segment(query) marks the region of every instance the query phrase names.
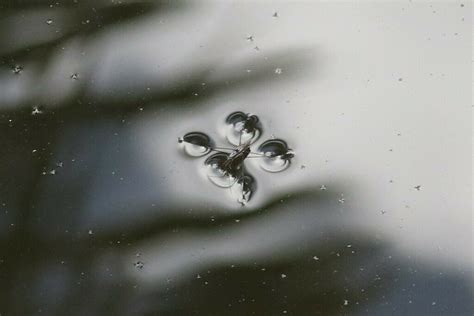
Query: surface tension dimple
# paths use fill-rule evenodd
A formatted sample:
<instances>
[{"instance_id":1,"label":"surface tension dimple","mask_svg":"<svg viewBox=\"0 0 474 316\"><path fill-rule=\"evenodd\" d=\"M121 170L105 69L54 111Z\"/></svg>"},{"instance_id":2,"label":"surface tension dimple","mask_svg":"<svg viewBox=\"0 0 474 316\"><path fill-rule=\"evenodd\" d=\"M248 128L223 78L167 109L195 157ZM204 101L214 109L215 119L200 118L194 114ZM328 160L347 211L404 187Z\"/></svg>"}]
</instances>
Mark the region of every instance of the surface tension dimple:
<instances>
[{"instance_id":1,"label":"surface tension dimple","mask_svg":"<svg viewBox=\"0 0 474 316\"><path fill-rule=\"evenodd\" d=\"M259 125L259 118L255 115L246 114L240 111L238 111L230 114L226 119L226 139L233 145L238 146L245 143L251 144L255 142L259 137L261 133L261 129Z\"/></svg>"},{"instance_id":2,"label":"surface tension dimple","mask_svg":"<svg viewBox=\"0 0 474 316\"><path fill-rule=\"evenodd\" d=\"M261 168L269 172L280 172L288 168L294 155L294 154L288 147L285 141L278 139L272 139L266 141L260 145L258 151L263 154L264 157L261 159L260 164Z\"/></svg>"},{"instance_id":3,"label":"surface tension dimple","mask_svg":"<svg viewBox=\"0 0 474 316\"><path fill-rule=\"evenodd\" d=\"M184 152L193 157L198 157L203 156L207 154L211 151L211 139L206 134L199 132L190 132L182 137L178 138L178 142L183 145Z\"/></svg>"}]
</instances>

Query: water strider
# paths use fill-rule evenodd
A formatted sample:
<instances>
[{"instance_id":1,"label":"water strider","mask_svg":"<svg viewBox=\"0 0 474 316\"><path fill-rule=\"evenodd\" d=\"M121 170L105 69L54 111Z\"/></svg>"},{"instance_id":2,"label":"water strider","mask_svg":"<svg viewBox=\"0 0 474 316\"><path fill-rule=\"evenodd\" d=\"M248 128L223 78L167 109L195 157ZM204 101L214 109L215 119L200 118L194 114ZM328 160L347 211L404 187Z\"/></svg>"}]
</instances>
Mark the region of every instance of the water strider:
<instances>
[{"instance_id":1,"label":"water strider","mask_svg":"<svg viewBox=\"0 0 474 316\"><path fill-rule=\"evenodd\" d=\"M226 132L226 139L234 148L215 146L210 137L203 133L199 132L191 132L178 139L178 142L183 145L184 152L193 157L199 157L204 156L213 152L205 161L205 165L207 169L207 176L211 182L220 187L226 188L230 188L232 194L240 204L245 205L250 199L255 190L256 184L254 179L246 170L244 163L246 159L255 158L259 158L261 168L268 172L279 172L284 170L289 167L291 160L294 156L293 151L289 149L285 141L278 139L271 139L264 142L259 146L256 152L251 150L251 145L257 141L261 133L261 129L259 118L255 115L248 114L238 111L230 114L225 121L227 125Z\"/></svg>"}]
</instances>

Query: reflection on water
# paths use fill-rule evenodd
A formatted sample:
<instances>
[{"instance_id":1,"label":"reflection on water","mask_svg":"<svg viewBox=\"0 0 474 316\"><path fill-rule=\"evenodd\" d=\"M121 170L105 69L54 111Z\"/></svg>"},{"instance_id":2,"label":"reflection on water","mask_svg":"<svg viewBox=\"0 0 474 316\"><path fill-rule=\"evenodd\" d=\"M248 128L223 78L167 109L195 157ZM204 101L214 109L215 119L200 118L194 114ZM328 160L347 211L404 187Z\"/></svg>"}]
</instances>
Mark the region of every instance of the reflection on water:
<instances>
[{"instance_id":1,"label":"reflection on water","mask_svg":"<svg viewBox=\"0 0 474 316\"><path fill-rule=\"evenodd\" d=\"M64 1L56 4L40 1L11 1L0 5L0 90L5 95L0 104L0 315L323 315L364 314L468 315L472 313L471 290L466 277L445 269L441 274L438 269L397 251L384 237L353 226L350 217L355 216L340 193L343 186L347 192L346 177L340 174L327 186L309 178L298 154L302 142L291 129L280 130L270 108L256 116L251 105L226 117L228 113L242 109L242 104L215 104L215 100L232 92L245 94L248 87L270 89L275 81L291 83L291 69L298 69L313 61L290 47L217 71L224 61L219 59L176 68L176 72L162 74L153 80L141 73L130 73L119 80L104 75L99 66L108 59L107 45L113 45L117 33L134 31L150 42L149 22L167 29L178 28L199 5L171 5L165 2ZM185 159L186 155L196 157L219 151L217 140L227 139L237 150L218 153L206 160L218 184L221 176L232 183L230 190L211 185L203 159ZM135 67L140 55L118 62L116 71L125 73ZM271 10L270 18L277 19L281 16ZM183 146L184 152L177 149L177 137ZM243 40L253 42L255 38L251 35ZM159 28L154 30L159 36L163 31Z\"/></svg>"}]
</instances>

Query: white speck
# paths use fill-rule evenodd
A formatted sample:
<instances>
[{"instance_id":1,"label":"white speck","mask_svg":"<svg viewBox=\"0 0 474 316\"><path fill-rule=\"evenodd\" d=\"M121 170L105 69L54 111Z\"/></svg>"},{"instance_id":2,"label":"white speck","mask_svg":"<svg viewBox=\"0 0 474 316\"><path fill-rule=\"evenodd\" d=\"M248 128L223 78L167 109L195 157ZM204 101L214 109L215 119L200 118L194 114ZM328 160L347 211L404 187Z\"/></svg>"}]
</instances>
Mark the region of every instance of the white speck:
<instances>
[{"instance_id":1,"label":"white speck","mask_svg":"<svg viewBox=\"0 0 474 316\"><path fill-rule=\"evenodd\" d=\"M344 300L344 306L346 306L350 303L349 302L348 300Z\"/></svg>"},{"instance_id":2,"label":"white speck","mask_svg":"<svg viewBox=\"0 0 474 316\"><path fill-rule=\"evenodd\" d=\"M54 169L53 169L49 171L50 176L51 175L55 175L56 174L56 170Z\"/></svg>"},{"instance_id":3,"label":"white speck","mask_svg":"<svg viewBox=\"0 0 474 316\"><path fill-rule=\"evenodd\" d=\"M63 166L63 162L58 162L57 161L56 166L62 168Z\"/></svg>"},{"instance_id":4,"label":"white speck","mask_svg":"<svg viewBox=\"0 0 474 316\"><path fill-rule=\"evenodd\" d=\"M345 203L345 199L342 197L337 201L341 204L344 204Z\"/></svg>"},{"instance_id":5,"label":"white speck","mask_svg":"<svg viewBox=\"0 0 474 316\"><path fill-rule=\"evenodd\" d=\"M238 219L236 219L235 222L238 223L241 221Z\"/></svg>"},{"instance_id":6,"label":"white speck","mask_svg":"<svg viewBox=\"0 0 474 316\"><path fill-rule=\"evenodd\" d=\"M93 234L93 231L92 230L88 230L88 234L91 235Z\"/></svg>"},{"instance_id":7,"label":"white speck","mask_svg":"<svg viewBox=\"0 0 474 316\"><path fill-rule=\"evenodd\" d=\"M286 278L287 277L286 274L281 274L281 278Z\"/></svg>"},{"instance_id":8,"label":"white speck","mask_svg":"<svg viewBox=\"0 0 474 316\"><path fill-rule=\"evenodd\" d=\"M52 19L48 19L44 22L46 22L46 24L50 25L54 22L53 21Z\"/></svg>"},{"instance_id":9,"label":"white speck","mask_svg":"<svg viewBox=\"0 0 474 316\"><path fill-rule=\"evenodd\" d=\"M318 261L319 261L319 257L315 256L313 256L313 260Z\"/></svg>"},{"instance_id":10,"label":"white speck","mask_svg":"<svg viewBox=\"0 0 474 316\"><path fill-rule=\"evenodd\" d=\"M320 188L320 190L324 190L323 191L327 189L328 188L324 185L321 185Z\"/></svg>"},{"instance_id":11,"label":"white speck","mask_svg":"<svg viewBox=\"0 0 474 316\"><path fill-rule=\"evenodd\" d=\"M201 277L199 273L196 277L197 279L201 279Z\"/></svg>"},{"instance_id":12,"label":"white speck","mask_svg":"<svg viewBox=\"0 0 474 316\"><path fill-rule=\"evenodd\" d=\"M345 246L348 248L351 248L352 246L353 245L349 244Z\"/></svg>"},{"instance_id":13,"label":"white speck","mask_svg":"<svg viewBox=\"0 0 474 316\"><path fill-rule=\"evenodd\" d=\"M279 75L280 74L282 74L283 70L280 68L276 68L275 71L275 73Z\"/></svg>"},{"instance_id":14,"label":"white speck","mask_svg":"<svg viewBox=\"0 0 474 316\"><path fill-rule=\"evenodd\" d=\"M436 303L434 300L431 305L433 306L437 304Z\"/></svg>"}]
</instances>

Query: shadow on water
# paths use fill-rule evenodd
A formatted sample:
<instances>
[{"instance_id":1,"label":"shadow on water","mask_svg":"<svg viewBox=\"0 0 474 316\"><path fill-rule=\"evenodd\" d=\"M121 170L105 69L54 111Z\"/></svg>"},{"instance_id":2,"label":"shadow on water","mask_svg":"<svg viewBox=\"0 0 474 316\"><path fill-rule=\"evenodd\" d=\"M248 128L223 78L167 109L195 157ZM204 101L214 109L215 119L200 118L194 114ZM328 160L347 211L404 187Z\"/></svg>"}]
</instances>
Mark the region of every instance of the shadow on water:
<instances>
[{"instance_id":1,"label":"shadow on water","mask_svg":"<svg viewBox=\"0 0 474 316\"><path fill-rule=\"evenodd\" d=\"M62 184L68 194L41 202L47 192L44 179L61 170L54 155L59 139L67 128L75 125L98 126L136 116L140 107L154 109L179 103L191 108L208 98L244 87L255 86L278 79L271 75L276 65L291 69L307 61L303 50L290 49L266 54L269 62L262 66L254 59L242 63L259 65L251 74L230 73L218 80L208 80L216 64L200 65L190 71L186 80L168 88L158 85L144 96L121 98L96 98L88 93L88 81L86 76L77 81L78 88L52 109L44 108L42 115L32 115L33 95L12 105L0 107L0 315L65 315L334 315L370 312L389 314L399 311L427 314L433 313L430 298L409 300L429 288L438 287L440 293L449 288L461 302L469 302L469 288L456 276L432 279L428 270L411 274L411 264L403 259L388 260L389 245L367 232L353 231L337 226L336 194L329 191L323 194L316 188L294 191L269 201L261 207L244 215L218 215L211 223L208 216L190 215L168 205L161 205L169 214L132 226L132 215L130 228L100 233L100 227L89 234L77 231L78 207L67 208L63 205L80 205L92 196L87 196L91 178L86 173L100 173L96 160L103 159L101 148L90 146L94 150L76 158L88 167L85 172ZM38 64L37 75L40 79L43 72L54 64L57 51L69 40L79 38L84 42L107 29L154 14L166 15L172 10L182 10L188 4L171 2L62 1L60 6L49 7L49 1L31 1L9 1L0 4L0 48L1 71L15 77L11 69L16 65ZM281 246L270 243L275 253L262 251L263 258L244 251L232 264L223 256L217 256L198 274L176 278L146 286L140 283L147 274L147 265L140 271L129 271L124 265L125 254L142 245L153 245L156 240L175 240L171 235L183 231L219 233L235 229L237 216L242 225L242 234L252 234L245 223L271 230L273 223L298 220L310 227L291 243ZM54 14L54 23L63 23L63 31L53 37L41 36L30 38L26 35L39 19L44 27L45 21ZM470 306L447 301L444 305L452 315L469 314ZM421 284L417 290L409 289L401 296L390 294L412 284ZM282 199L293 206L292 212L281 203ZM170 276L179 275L181 271L170 268ZM255 250L265 246L256 239ZM36 229L39 223L47 228L40 230ZM188 268L194 264L190 261L184 265ZM254 249L252 242L245 249ZM55 221L42 222L46 217ZM69 202L60 205L56 200Z\"/></svg>"}]
</instances>

